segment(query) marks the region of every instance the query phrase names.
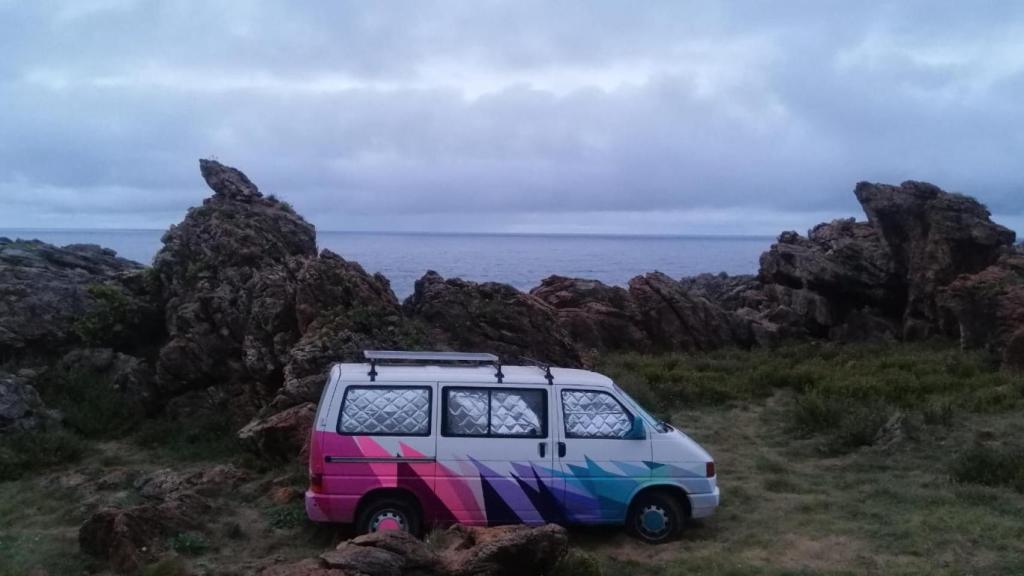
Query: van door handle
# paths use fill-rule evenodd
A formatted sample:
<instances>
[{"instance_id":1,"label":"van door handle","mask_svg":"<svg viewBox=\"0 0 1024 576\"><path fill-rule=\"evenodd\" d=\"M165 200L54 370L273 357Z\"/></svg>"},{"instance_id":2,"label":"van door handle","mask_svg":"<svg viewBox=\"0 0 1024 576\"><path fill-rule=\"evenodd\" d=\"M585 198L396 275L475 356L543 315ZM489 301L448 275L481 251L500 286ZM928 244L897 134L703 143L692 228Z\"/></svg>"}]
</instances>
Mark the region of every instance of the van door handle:
<instances>
[{"instance_id":1,"label":"van door handle","mask_svg":"<svg viewBox=\"0 0 1024 576\"><path fill-rule=\"evenodd\" d=\"M546 442L540 442L538 447L539 451L539 456L543 459L546 455Z\"/></svg>"},{"instance_id":2,"label":"van door handle","mask_svg":"<svg viewBox=\"0 0 1024 576\"><path fill-rule=\"evenodd\" d=\"M567 448L565 443L563 442L559 442L557 443L558 447L558 456L560 457L564 457L566 456Z\"/></svg>"}]
</instances>

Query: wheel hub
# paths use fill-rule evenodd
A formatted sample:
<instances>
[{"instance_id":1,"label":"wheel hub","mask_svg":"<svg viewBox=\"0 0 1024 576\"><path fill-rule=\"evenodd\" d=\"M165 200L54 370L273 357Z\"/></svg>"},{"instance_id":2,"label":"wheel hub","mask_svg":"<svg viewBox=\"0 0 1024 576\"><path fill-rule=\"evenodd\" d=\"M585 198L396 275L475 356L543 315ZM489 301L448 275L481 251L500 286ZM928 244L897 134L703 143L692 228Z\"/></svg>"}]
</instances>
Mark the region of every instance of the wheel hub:
<instances>
[{"instance_id":1,"label":"wheel hub","mask_svg":"<svg viewBox=\"0 0 1024 576\"><path fill-rule=\"evenodd\" d=\"M639 528L644 535L653 538L657 538L662 536L670 530L671 526L671 520L667 511L660 507L651 505L644 508L641 512L638 519Z\"/></svg>"},{"instance_id":2,"label":"wheel hub","mask_svg":"<svg viewBox=\"0 0 1024 576\"><path fill-rule=\"evenodd\" d=\"M370 532L398 530L403 531L407 530L405 519L401 514L391 510L382 511L375 515L370 524Z\"/></svg>"}]
</instances>

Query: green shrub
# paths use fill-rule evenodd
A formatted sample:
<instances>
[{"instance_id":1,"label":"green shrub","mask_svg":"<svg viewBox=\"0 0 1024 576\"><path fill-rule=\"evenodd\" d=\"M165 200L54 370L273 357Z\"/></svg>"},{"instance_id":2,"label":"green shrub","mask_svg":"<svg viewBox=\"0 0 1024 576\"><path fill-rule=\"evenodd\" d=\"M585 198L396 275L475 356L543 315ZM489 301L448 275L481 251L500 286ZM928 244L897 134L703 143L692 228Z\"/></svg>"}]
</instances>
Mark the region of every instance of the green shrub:
<instances>
[{"instance_id":1,"label":"green shrub","mask_svg":"<svg viewBox=\"0 0 1024 576\"><path fill-rule=\"evenodd\" d=\"M36 383L40 394L49 406L59 409L63 415L65 424L89 438L116 436L134 428L144 416L140 406L126 399L107 377L87 370L65 370L58 368L51 368Z\"/></svg>"},{"instance_id":2,"label":"green shrub","mask_svg":"<svg viewBox=\"0 0 1024 576\"><path fill-rule=\"evenodd\" d=\"M204 554L210 547L210 543L203 534L196 532L183 532L177 534L171 538L170 547L178 553L194 556Z\"/></svg>"},{"instance_id":3,"label":"green shrub","mask_svg":"<svg viewBox=\"0 0 1024 576\"><path fill-rule=\"evenodd\" d=\"M20 432L0 435L0 481L17 479L28 472L75 462L81 458L85 451L85 445L79 437L66 431Z\"/></svg>"},{"instance_id":4,"label":"green shrub","mask_svg":"<svg viewBox=\"0 0 1024 576\"><path fill-rule=\"evenodd\" d=\"M951 476L955 482L1008 487L1024 494L1024 448L997 448L980 445L976 445L959 455L951 465Z\"/></svg>"},{"instance_id":5,"label":"green shrub","mask_svg":"<svg viewBox=\"0 0 1024 576\"><path fill-rule=\"evenodd\" d=\"M603 572L601 565L597 558L592 554L576 548L570 548L567 552L550 571L550 576L601 576Z\"/></svg>"},{"instance_id":6,"label":"green shrub","mask_svg":"<svg viewBox=\"0 0 1024 576\"><path fill-rule=\"evenodd\" d=\"M211 413L206 415L197 415L185 420L171 418L167 416L145 420L131 438L133 442L142 447L161 451L165 456L184 461L201 461L222 459L240 455L241 447L236 436L236 431L227 418Z\"/></svg>"},{"instance_id":7,"label":"green shrub","mask_svg":"<svg viewBox=\"0 0 1024 576\"><path fill-rule=\"evenodd\" d=\"M304 508L300 506L279 506L268 509L265 514L268 524L275 529L281 529L285 530L297 528L303 525L307 522L307 516Z\"/></svg>"},{"instance_id":8,"label":"green shrub","mask_svg":"<svg viewBox=\"0 0 1024 576\"><path fill-rule=\"evenodd\" d=\"M162 559L155 563L144 567L142 571L142 576L188 576L192 574L185 560L179 556L173 556Z\"/></svg>"},{"instance_id":9,"label":"green shrub","mask_svg":"<svg viewBox=\"0 0 1024 576\"><path fill-rule=\"evenodd\" d=\"M132 346L138 337L138 328L146 323L146 310L117 287L104 284L92 284L87 287L87 292L94 300L93 306L73 324L72 329L85 345L93 347L113 347Z\"/></svg>"}]
</instances>

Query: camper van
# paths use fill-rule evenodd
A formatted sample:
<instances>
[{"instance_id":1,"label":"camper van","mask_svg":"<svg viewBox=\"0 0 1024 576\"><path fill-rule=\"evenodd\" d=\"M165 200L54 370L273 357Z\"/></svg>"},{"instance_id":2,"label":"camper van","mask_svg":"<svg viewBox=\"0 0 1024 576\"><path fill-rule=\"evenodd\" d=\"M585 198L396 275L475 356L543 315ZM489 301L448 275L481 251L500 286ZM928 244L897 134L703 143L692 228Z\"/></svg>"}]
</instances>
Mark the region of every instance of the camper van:
<instances>
[{"instance_id":1,"label":"camper van","mask_svg":"<svg viewBox=\"0 0 1024 576\"><path fill-rule=\"evenodd\" d=\"M629 532L650 543L662 542L677 536L688 519L710 516L720 502L714 460L696 442L670 424L656 420L607 377L590 371L536 365L506 366L492 353L365 351L366 362L338 364L332 367L316 413L310 448L310 486L304 498L308 517L315 522L354 523L359 533L401 529L418 535L424 528L455 523L478 525L547 523L625 525Z\"/></svg>"}]
</instances>

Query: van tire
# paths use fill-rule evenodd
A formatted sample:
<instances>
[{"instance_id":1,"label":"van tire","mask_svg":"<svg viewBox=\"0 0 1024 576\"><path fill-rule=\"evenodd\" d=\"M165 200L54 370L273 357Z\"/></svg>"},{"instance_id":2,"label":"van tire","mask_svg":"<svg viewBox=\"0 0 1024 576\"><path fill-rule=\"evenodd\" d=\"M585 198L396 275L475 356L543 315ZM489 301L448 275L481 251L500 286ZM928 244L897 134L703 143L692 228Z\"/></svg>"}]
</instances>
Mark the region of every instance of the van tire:
<instances>
[{"instance_id":1,"label":"van tire","mask_svg":"<svg viewBox=\"0 0 1024 576\"><path fill-rule=\"evenodd\" d=\"M364 534L377 531L379 527L385 529L400 529L418 537L420 533L421 520L419 511L417 506L406 498L388 496L374 499L361 508L357 518L355 527L358 534Z\"/></svg>"},{"instance_id":2,"label":"van tire","mask_svg":"<svg viewBox=\"0 0 1024 576\"><path fill-rule=\"evenodd\" d=\"M681 534L687 520L686 507L679 497L666 491L656 490L640 494L631 504L626 520L626 528L629 534L638 539L651 544L658 544L670 541L676 538Z\"/></svg>"}]
</instances>

